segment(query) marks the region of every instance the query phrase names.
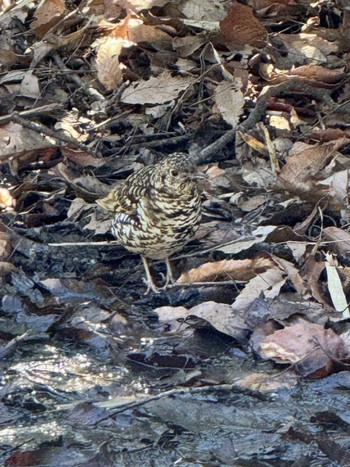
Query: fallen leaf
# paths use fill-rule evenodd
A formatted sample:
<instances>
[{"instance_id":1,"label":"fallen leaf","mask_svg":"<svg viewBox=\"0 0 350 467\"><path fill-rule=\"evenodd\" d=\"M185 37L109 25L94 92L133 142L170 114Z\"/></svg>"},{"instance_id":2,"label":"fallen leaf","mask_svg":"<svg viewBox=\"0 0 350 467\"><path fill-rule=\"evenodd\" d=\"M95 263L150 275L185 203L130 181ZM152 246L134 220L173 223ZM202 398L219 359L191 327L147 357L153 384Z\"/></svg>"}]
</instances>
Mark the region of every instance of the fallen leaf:
<instances>
[{"instance_id":1,"label":"fallen leaf","mask_svg":"<svg viewBox=\"0 0 350 467\"><path fill-rule=\"evenodd\" d=\"M236 128L239 122L239 119L243 112L243 107L245 102L243 94L241 90L242 84L241 80L238 78L231 82L223 81L216 87L215 92L215 101L218 108L224 120L232 126L232 128Z\"/></svg>"},{"instance_id":2,"label":"fallen leaf","mask_svg":"<svg viewBox=\"0 0 350 467\"><path fill-rule=\"evenodd\" d=\"M229 305L210 301L202 303L188 310L183 307L163 307L157 308L154 310L158 315L161 323L171 322L171 331L178 331L182 328L187 326L183 321L191 317L195 317L204 320L217 330L223 333L240 340L245 338L247 334L247 328L242 318L235 314L233 312ZM182 321L177 324L174 322L179 319Z\"/></svg>"},{"instance_id":3,"label":"fallen leaf","mask_svg":"<svg viewBox=\"0 0 350 467\"><path fill-rule=\"evenodd\" d=\"M252 279L258 273L260 273L274 265L273 263L269 258L259 257L253 260L248 259L242 260L225 260L214 262L206 263L181 275L177 281L177 283L200 282L222 279L224 280L228 278L232 280L245 281Z\"/></svg>"},{"instance_id":4,"label":"fallen leaf","mask_svg":"<svg viewBox=\"0 0 350 467\"><path fill-rule=\"evenodd\" d=\"M65 12L66 8L64 0L45 0L40 2L35 12L35 20L31 23L31 27L35 32L38 37L43 37L61 18Z\"/></svg>"},{"instance_id":5,"label":"fallen leaf","mask_svg":"<svg viewBox=\"0 0 350 467\"><path fill-rule=\"evenodd\" d=\"M326 329L322 326L318 324L313 324L306 321L303 321L277 331L267 337L261 342L259 353L263 358L268 358L280 363L284 363L297 364L297 368L304 376L323 377L330 373L333 365L332 358L337 359L343 359L349 354L342 339L330 329Z\"/></svg>"},{"instance_id":6,"label":"fallen leaf","mask_svg":"<svg viewBox=\"0 0 350 467\"><path fill-rule=\"evenodd\" d=\"M347 301L338 272L338 263L332 254L326 253L326 260L325 264L327 273L328 282L328 288L335 310L342 314L343 319L346 319L350 317Z\"/></svg>"},{"instance_id":7,"label":"fallen leaf","mask_svg":"<svg viewBox=\"0 0 350 467\"><path fill-rule=\"evenodd\" d=\"M259 47L263 46L267 36L267 31L257 18L253 15L253 10L249 7L240 3L234 2L230 8L225 18L220 21L220 30L226 42L230 44L243 46L247 44Z\"/></svg>"},{"instance_id":8,"label":"fallen leaf","mask_svg":"<svg viewBox=\"0 0 350 467\"><path fill-rule=\"evenodd\" d=\"M350 252L350 233L338 227L327 227L323 230L325 242L330 242L332 243L327 243L327 247L331 249L337 253L343 255L348 255Z\"/></svg>"},{"instance_id":9,"label":"fallen leaf","mask_svg":"<svg viewBox=\"0 0 350 467\"><path fill-rule=\"evenodd\" d=\"M122 102L130 104L163 104L177 98L180 92L190 87L193 83L193 78L191 77L172 76L167 70L157 77L152 77L146 81L138 81L132 84L123 91L121 98Z\"/></svg>"}]
</instances>

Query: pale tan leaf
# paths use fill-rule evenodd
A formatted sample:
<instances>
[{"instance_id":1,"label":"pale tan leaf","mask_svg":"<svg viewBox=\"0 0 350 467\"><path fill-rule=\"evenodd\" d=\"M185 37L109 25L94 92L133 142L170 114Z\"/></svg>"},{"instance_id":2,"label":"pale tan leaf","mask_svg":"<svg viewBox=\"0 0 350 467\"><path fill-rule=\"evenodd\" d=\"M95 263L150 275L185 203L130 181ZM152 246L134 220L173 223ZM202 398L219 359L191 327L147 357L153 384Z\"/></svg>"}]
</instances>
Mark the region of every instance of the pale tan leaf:
<instances>
[{"instance_id":1,"label":"pale tan leaf","mask_svg":"<svg viewBox=\"0 0 350 467\"><path fill-rule=\"evenodd\" d=\"M323 187L329 187L329 196L332 208L337 209L348 208L349 204L348 196L349 178L349 174L348 170L344 170L335 173L321 181L318 183Z\"/></svg>"},{"instance_id":2,"label":"pale tan leaf","mask_svg":"<svg viewBox=\"0 0 350 467\"><path fill-rule=\"evenodd\" d=\"M339 275L337 270L338 266L338 263L332 254L326 253L326 262L325 264L327 273L328 283L328 288L335 310L342 313L343 319L346 319L350 317L347 301Z\"/></svg>"},{"instance_id":3,"label":"pale tan leaf","mask_svg":"<svg viewBox=\"0 0 350 467\"><path fill-rule=\"evenodd\" d=\"M98 71L97 76L98 80L104 85L106 89L111 90L115 88L122 80L122 70L117 56L111 57L104 60L100 60L96 65L97 71Z\"/></svg>"},{"instance_id":4,"label":"pale tan leaf","mask_svg":"<svg viewBox=\"0 0 350 467\"><path fill-rule=\"evenodd\" d=\"M237 78L231 82L223 81L216 87L214 96L216 104L224 120L231 125L233 129L236 128L239 122L239 119L243 112L244 101L244 97L243 93L241 89L242 85L241 79Z\"/></svg>"},{"instance_id":5,"label":"pale tan leaf","mask_svg":"<svg viewBox=\"0 0 350 467\"><path fill-rule=\"evenodd\" d=\"M168 1L169 0L118 0L117 4L123 9L126 9L131 11L138 12L142 10L150 9L155 6L160 7L164 6Z\"/></svg>"},{"instance_id":6,"label":"pale tan leaf","mask_svg":"<svg viewBox=\"0 0 350 467\"><path fill-rule=\"evenodd\" d=\"M0 209L8 210L13 209L16 203L10 192L7 188L3 187L0 187Z\"/></svg>"},{"instance_id":7,"label":"pale tan leaf","mask_svg":"<svg viewBox=\"0 0 350 467\"><path fill-rule=\"evenodd\" d=\"M298 34L280 34L279 37L285 45L288 51L288 58L292 63L302 65L306 63L314 65L318 65L321 63L327 63L327 57L329 54L338 52L338 44L330 42L320 37L316 34L304 33Z\"/></svg>"},{"instance_id":8,"label":"pale tan leaf","mask_svg":"<svg viewBox=\"0 0 350 467\"><path fill-rule=\"evenodd\" d=\"M207 35L200 35L195 36L175 37L173 41L173 46L178 53L180 57L185 58L193 54L197 50L204 44L208 41Z\"/></svg>"},{"instance_id":9,"label":"pale tan leaf","mask_svg":"<svg viewBox=\"0 0 350 467\"><path fill-rule=\"evenodd\" d=\"M204 320L217 330L233 337L236 337L244 335L247 328L242 318L236 314L233 313L231 307L228 305L211 301L209 302L205 302L190 309L189 310L183 307L176 307L166 306L158 308L154 310L158 315L160 323L163 324L168 323L169 327L168 326L169 331L184 332L186 333L188 326L183 321L190 317L195 317Z\"/></svg>"},{"instance_id":10,"label":"pale tan leaf","mask_svg":"<svg viewBox=\"0 0 350 467\"><path fill-rule=\"evenodd\" d=\"M285 284L287 277L284 271L276 267L268 270L258 275L248 282L245 287L232 305L232 309L235 311L239 311L246 310L257 297L258 299L261 294L268 298L275 298L280 292L281 287Z\"/></svg>"},{"instance_id":11,"label":"pale tan leaf","mask_svg":"<svg viewBox=\"0 0 350 467\"><path fill-rule=\"evenodd\" d=\"M225 3L220 1L204 0L186 0L180 3L179 8L181 12L185 15L187 19L194 21L218 21L224 18L226 13L225 8Z\"/></svg>"},{"instance_id":12,"label":"pale tan leaf","mask_svg":"<svg viewBox=\"0 0 350 467\"><path fill-rule=\"evenodd\" d=\"M282 258L276 257L278 256L273 255L272 258L279 266L283 268L288 276L289 279L293 284L298 294L303 296L306 292L306 286L304 282L299 273L298 269L290 262Z\"/></svg>"},{"instance_id":13,"label":"pale tan leaf","mask_svg":"<svg viewBox=\"0 0 350 467\"><path fill-rule=\"evenodd\" d=\"M140 81L133 83L123 91L121 98L122 102L130 104L163 104L177 98L180 92L188 88L194 82L192 77L171 76L171 74L167 71L156 77L152 77L146 81Z\"/></svg>"},{"instance_id":14,"label":"pale tan leaf","mask_svg":"<svg viewBox=\"0 0 350 467\"><path fill-rule=\"evenodd\" d=\"M307 246L310 244L307 242L303 242L291 241L286 243L292 252L294 259L299 263L301 259L302 259L306 252Z\"/></svg>"},{"instance_id":15,"label":"pale tan leaf","mask_svg":"<svg viewBox=\"0 0 350 467\"><path fill-rule=\"evenodd\" d=\"M99 39L93 43L93 46L96 50L97 54L95 62L95 66L97 70L97 75L98 79L108 90L113 89L119 84L122 78L122 69L119 60L119 54L124 46L128 46L131 44L123 39L109 36L102 39Z\"/></svg>"},{"instance_id":16,"label":"pale tan leaf","mask_svg":"<svg viewBox=\"0 0 350 467\"><path fill-rule=\"evenodd\" d=\"M348 255L350 252L350 233L344 230L337 227L326 227L324 230L325 240L333 243L326 245L337 253L343 255Z\"/></svg>"},{"instance_id":17,"label":"pale tan leaf","mask_svg":"<svg viewBox=\"0 0 350 467\"><path fill-rule=\"evenodd\" d=\"M40 149L55 146L55 143L48 138L41 135L37 132L24 128L20 125L15 123L10 123L0 127L0 139L2 142L0 149L0 160L7 160L12 156L19 155L35 149Z\"/></svg>"}]
</instances>

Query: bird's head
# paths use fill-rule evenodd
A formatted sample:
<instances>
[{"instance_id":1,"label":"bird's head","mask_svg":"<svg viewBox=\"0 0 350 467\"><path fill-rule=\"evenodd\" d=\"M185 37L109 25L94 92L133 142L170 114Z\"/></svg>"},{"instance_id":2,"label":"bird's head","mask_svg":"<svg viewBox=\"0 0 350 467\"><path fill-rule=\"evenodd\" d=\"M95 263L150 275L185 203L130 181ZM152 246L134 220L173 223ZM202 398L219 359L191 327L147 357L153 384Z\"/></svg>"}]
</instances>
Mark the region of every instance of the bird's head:
<instances>
[{"instance_id":1,"label":"bird's head","mask_svg":"<svg viewBox=\"0 0 350 467\"><path fill-rule=\"evenodd\" d=\"M204 177L205 179L205 175L198 171L198 169L191 159L189 155L184 153L175 153L166 158L161 162L157 164L156 179L156 183L162 185L163 188L169 191L174 192L179 189L183 190L188 185L197 184L198 180Z\"/></svg>"}]
</instances>

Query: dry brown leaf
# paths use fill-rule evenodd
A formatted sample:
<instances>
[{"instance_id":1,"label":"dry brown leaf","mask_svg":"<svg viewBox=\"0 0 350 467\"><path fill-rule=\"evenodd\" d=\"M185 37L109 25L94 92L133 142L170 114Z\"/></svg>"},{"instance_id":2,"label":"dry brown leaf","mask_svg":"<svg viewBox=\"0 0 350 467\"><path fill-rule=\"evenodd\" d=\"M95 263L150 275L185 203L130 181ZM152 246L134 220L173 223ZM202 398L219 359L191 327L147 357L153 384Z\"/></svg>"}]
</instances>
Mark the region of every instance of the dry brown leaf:
<instances>
[{"instance_id":1,"label":"dry brown leaf","mask_svg":"<svg viewBox=\"0 0 350 467\"><path fill-rule=\"evenodd\" d=\"M11 273L17 270L17 268L11 263L4 261L0 261L0 283L6 273Z\"/></svg>"},{"instance_id":2,"label":"dry brown leaf","mask_svg":"<svg viewBox=\"0 0 350 467\"><path fill-rule=\"evenodd\" d=\"M315 85L322 83L329 84L334 84L339 83L345 78L344 68L330 69L323 66L317 65L306 65L294 68L288 71L287 75L292 76L298 76L305 79L313 81Z\"/></svg>"},{"instance_id":3,"label":"dry brown leaf","mask_svg":"<svg viewBox=\"0 0 350 467\"><path fill-rule=\"evenodd\" d=\"M103 159L99 159L87 153L80 150L75 150L68 147L64 147L61 149L63 155L65 159L79 166L84 167L94 167L96 168L101 167L107 162Z\"/></svg>"},{"instance_id":4,"label":"dry brown leaf","mask_svg":"<svg viewBox=\"0 0 350 467\"><path fill-rule=\"evenodd\" d=\"M167 102L170 102L178 97L179 93L192 85L193 81L192 77L171 76L170 72L166 71L157 77L152 77L146 81L137 81L124 90L121 97L122 102L130 104L163 104Z\"/></svg>"},{"instance_id":5,"label":"dry brown leaf","mask_svg":"<svg viewBox=\"0 0 350 467\"><path fill-rule=\"evenodd\" d=\"M88 21L82 28L77 30L72 33L65 36L61 35L56 35L50 32L40 41L34 42L28 51L32 51L33 55L32 61L30 65L30 69L34 69L42 59L52 51L58 48L63 47L73 47L77 44L79 40L86 30L90 28L90 25L93 20L92 16Z\"/></svg>"},{"instance_id":6,"label":"dry brown leaf","mask_svg":"<svg viewBox=\"0 0 350 467\"><path fill-rule=\"evenodd\" d=\"M230 8L227 15L220 23L220 30L226 42L233 45L239 45L243 46L247 44L252 46L261 47L264 45L267 35L267 31L257 18L253 15L253 10L249 7L240 3L234 2Z\"/></svg>"},{"instance_id":7,"label":"dry brown leaf","mask_svg":"<svg viewBox=\"0 0 350 467\"><path fill-rule=\"evenodd\" d=\"M284 166L279 173L279 183L280 187L294 193L300 194L307 192L312 192L319 200L323 192L324 196L330 192L326 187L322 190L315 186L314 177L319 176L321 171L336 157L337 151L342 145L346 144L346 139L342 139L333 142L312 146L302 143L295 143L291 151L291 155Z\"/></svg>"},{"instance_id":8,"label":"dry brown leaf","mask_svg":"<svg viewBox=\"0 0 350 467\"><path fill-rule=\"evenodd\" d=\"M307 284L312 295L315 300L327 307L331 306L330 305L324 296L321 290L321 287L319 283L319 279L321 274L325 268L325 264L324 261L316 261L314 255L310 254L307 257L303 270L303 279Z\"/></svg>"},{"instance_id":9,"label":"dry brown leaf","mask_svg":"<svg viewBox=\"0 0 350 467\"><path fill-rule=\"evenodd\" d=\"M334 128L326 128L319 130L315 131L311 131L309 134L310 139L322 142L328 142L336 140L344 137L350 139L350 131L346 129Z\"/></svg>"},{"instance_id":10,"label":"dry brown leaf","mask_svg":"<svg viewBox=\"0 0 350 467\"><path fill-rule=\"evenodd\" d=\"M232 280L246 281L249 280L256 275L257 271L262 271L272 266L272 261L268 258L258 258L254 260L247 259L243 260L225 260L203 264L199 267L182 274L177 281L177 283L202 282L228 278Z\"/></svg>"},{"instance_id":11,"label":"dry brown leaf","mask_svg":"<svg viewBox=\"0 0 350 467\"><path fill-rule=\"evenodd\" d=\"M248 0L248 5L252 6L257 13L259 13L259 16L266 18L272 18L275 23L279 21L283 21L286 16L293 15L300 15L300 5L293 0Z\"/></svg>"},{"instance_id":12,"label":"dry brown leaf","mask_svg":"<svg viewBox=\"0 0 350 467\"><path fill-rule=\"evenodd\" d=\"M156 42L172 42L172 37L168 34L155 26L145 25L141 19L137 18L130 18L128 25L129 27L127 36L128 40L136 44L143 42L147 42L151 43Z\"/></svg>"},{"instance_id":13,"label":"dry brown leaf","mask_svg":"<svg viewBox=\"0 0 350 467\"><path fill-rule=\"evenodd\" d=\"M53 173L62 178L79 194L80 193L84 195L84 197L91 198L95 199L96 195L99 196L105 194L106 185L99 181L96 177L87 175L78 177L62 163L58 163L53 170Z\"/></svg>"},{"instance_id":14,"label":"dry brown leaf","mask_svg":"<svg viewBox=\"0 0 350 467\"><path fill-rule=\"evenodd\" d=\"M268 65L263 65L261 69L263 73L264 78L273 84L277 84L289 80L287 79L298 77L305 82L312 86L324 88L334 88L334 85L341 83L346 75L344 72L344 68L330 69L320 65L308 65L299 66L287 71L283 69L281 70Z\"/></svg>"},{"instance_id":15,"label":"dry brown leaf","mask_svg":"<svg viewBox=\"0 0 350 467\"><path fill-rule=\"evenodd\" d=\"M59 22L66 10L65 4L64 0L42 0L36 10L35 15L35 20L31 24L32 29L34 29L37 36L41 38L55 25Z\"/></svg>"},{"instance_id":16,"label":"dry brown leaf","mask_svg":"<svg viewBox=\"0 0 350 467\"><path fill-rule=\"evenodd\" d=\"M103 19L99 23L99 27L108 31L108 37L110 38L121 39L137 44L141 42L171 42L173 38L169 34L162 30L156 25L146 25L140 17L130 13L116 25Z\"/></svg>"},{"instance_id":17,"label":"dry brown leaf","mask_svg":"<svg viewBox=\"0 0 350 467\"><path fill-rule=\"evenodd\" d=\"M276 331L264 339L260 345L259 354L264 358L268 358L280 363L290 363L294 364L299 363L298 368L305 375L313 375L313 377L323 377L330 373L332 366L332 362L331 358L340 359L348 355L348 352L342 339L331 329L326 329L322 326L318 324L313 324L306 321L302 321L286 328Z\"/></svg>"}]
</instances>

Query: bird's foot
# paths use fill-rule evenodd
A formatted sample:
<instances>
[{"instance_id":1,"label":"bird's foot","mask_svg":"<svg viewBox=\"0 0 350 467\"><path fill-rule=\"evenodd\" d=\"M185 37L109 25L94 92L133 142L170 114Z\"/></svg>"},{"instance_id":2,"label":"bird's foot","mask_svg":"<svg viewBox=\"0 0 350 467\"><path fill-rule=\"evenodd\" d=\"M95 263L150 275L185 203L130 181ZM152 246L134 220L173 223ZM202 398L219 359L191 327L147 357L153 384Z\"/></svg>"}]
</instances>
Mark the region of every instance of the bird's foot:
<instances>
[{"instance_id":1,"label":"bird's foot","mask_svg":"<svg viewBox=\"0 0 350 467\"><path fill-rule=\"evenodd\" d=\"M165 260L167 272L165 277L162 273L162 279L165 280L165 284L162 288L162 289L166 289L169 284L169 283L173 284L176 282L173 275L170 260L169 262L169 258L166 258Z\"/></svg>"},{"instance_id":2,"label":"bird's foot","mask_svg":"<svg viewBox=\"0 0 350 467\"><path fill-rule=\"evenodd\" d=\"M144 295L148 295L151 290L155 293L159 294L161 289L157 288L152 279L149 279L143 278L143 282L147 285L147 289Z\"/></svg>"},{"instance_id":3,"label":"bird's foot","mask_svg":"<svg viewBox=\"0 0 350 467\"><path fill-rule=\"evenodd\" d=\"M168 286L170 284L174 284L176 282L173 276L168 274L168 271L166 275L165 275L162 273L160 273L162 280L166 282L165 283L163 287L160 288L163 290L165 290Z\"/></svg>"}]
</instances>

